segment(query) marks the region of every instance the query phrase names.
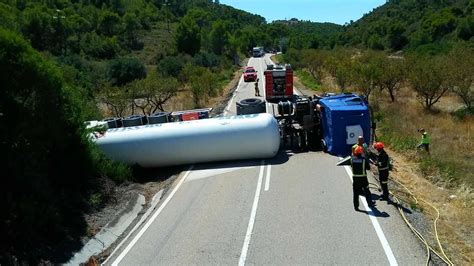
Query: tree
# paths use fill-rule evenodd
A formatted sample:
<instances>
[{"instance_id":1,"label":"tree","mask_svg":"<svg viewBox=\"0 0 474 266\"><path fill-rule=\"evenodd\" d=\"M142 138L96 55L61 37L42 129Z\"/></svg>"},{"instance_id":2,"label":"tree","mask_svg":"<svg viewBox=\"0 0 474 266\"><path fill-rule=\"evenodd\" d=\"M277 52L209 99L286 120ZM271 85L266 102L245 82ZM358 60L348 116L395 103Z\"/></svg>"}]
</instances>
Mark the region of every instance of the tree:
<instances>
[{"instance_id":1,"label":"tree","mask_svg":"<svg viewBox=\"0 0 474 266\"><path fill-rule=\"evenodd\" d=\"M335 48L332 52L325 57L324 63L325 69L331 76L335 78L336 76L337 69L339 64L351 58L351 54L348 49L340 48Z\"/></svg>"},{"instance_id":2,"label":"tree","mask_svg":"<svg viewBox=\"0 0 474 266\"><path fill-rule=\"evenodd\" d=\"M367 42L367 46L372 49L377 50L383 50L384 48L383 42L381 37L380 36L376 34L372 34L368 39Z\"/></svg>"},{"instance_id":3,"label":"tree","mask_svg":"<svg viewBox=\"0 0 474 266\"><path fill-rule=\"evenodd\" d=\"M54 33L53 22L53 16L45 12L38 7L33 7L25 10L23 13L22 31L25 37L31 41L33 47L39 50L45 50L52 45L53 45L52 41Z\"/></svg>"},{"instance_id":4,"label":"tree","mask_svg":"<svg viewBox=\"0 0 474 266\"><path fill-rule=\"evenodd\" d=\"M380 65L380 77L379 84L381 91L387 90L390 96L392 103L396 101L395 97L397 93L400 89L406 76L405 69L404 59L392 58L387 57L383 57L382 61Z\"/></svg>"},{"instance_id":5,"label":"tree","mask_svg":"<svg viewBox=\"0 0 474 266\"><path fill-rule=\"evenodd\" d=\"M449 60L447 60L447 64L450 66L447 71L449 76L448 81L448 85L451 90L458 95L468 109L472 109L474 104L474 53L472 49L461 47L456 47L449 55Z\"/></svg>"},{"instance_id":6,"label":"tree","mask_svg":"<svg viewBox=\"0 0 474 266\"><path fill-rule=\"evenodd\" d=\"M176 31L176 43L178 52L186 53L192 55L196 54L200 50L201 44L201 33L199 27L190 17L186 16L181 19L181 20Z\"/></svg>"},{"instance_id":7,"label":"tree","mask_svg":"<svg viewBox=\"0 0 474 266\"><path fill-rule=\"evenodd\" d=\"M334 69L334 77L338 86L339 86L341 92L345 92L345 90L351 83L353 79L353 66L354 62L352 62L351 58L340 58L340 59L335 65L333 71Z\"/></svg>"},{"instance_id":8,"label":"tree","mask_svg":"<svg viewBox=\"0 0 474 266\"><path fill-rule=\"evenodd\" d=\"M100 102L104 103L111 114L115 117L124 117L130 113L134 113L133 110L135 106L129 90L122 88L114 86L109 86L108 84L104 84L104 85L100 92L98 93L97 98ZM131 110L131 112L128 111Z\"/></svg>"},{"instance_id":9,"label":"tree","mask_svg":"<svg viewBox=\"0 0 474 266\"><path fill-rule=\"evenodd\" d=\"M304 50L303 53L302 57L303 63L306 67L308 71L315 80L320 83L322 79L323 75L325 56L324 52L321 50Z\"/></svg>"},{"instance_id":10,"label":"tree","mask_svg":"<svg viewBox=\"0 0 474 266\"><path fill-rule=\"evenodd\" d=\"M210 39L211 47L213 52L218 55L222 55L224 53L224 49L228 46L229 42L229 33L226 28L223 21L219 20L217 20L217 21L213 23L211 32L210 33Z\"/></svg>"},{"instance_id":11,"label":"tree","mask_svg":"<svg viewBox=\"0 0 474 266\"><path fill-rule=\"evenodd\" d=\"M127 12L124 17L123 19L125 24L125 32L124 32L128 47L132 48L133 49L137 48L141 48L138 41L138 32L142 27L138 18L134 13Z\"/></svg>"},{"instance_id":12,"label":"tree","mask_svg":"<svg viewBox=\"0 0 474 266\"><path fill-rule=\"evenodd\" d=\"M363 93L368 102L372 91L379 86L380 82L381 72L381 58L385 55L369 51L354 59L353 68L352 83L358 87Z\"/></svg>"},{"instance_id":13,"label":"tree","mask_svg":"<svg viewBox=\"0 0 474 266\"><path fill-rule=\"evenodd\" d=\"M99 24L98 29L100 33L106 36L111 37L117 35L121 33L122 29L121 19L120 16L113 12L106 10L102 10L102 12L99 19Z\"/></svg>"},{"instance_id":14,"label":"tree","mask_svg":"<svg viewBox=\"0 0 474 266\"><path fill-rule=\"evenodd\" d=\"M170 23L175 17L169 8L166 4L161 8L160 13L162 13L163 19L166 21L167 25L167 31L170 32L171 32L170 25Z\"/></svg>"},{"instance_id":15,"label":"tree","mask_svg":"<svg viewBox=\"0 0 474 266\"><path fill-rule=\"evenodd\" d=\"M179 54L180 55L172 56L168 56L164 58L158 63L157 68L158 72L164 76L176 77L180 76L182 70L186 63L188 63L191 59L189 55L185 55Z\"/></svg>"},{"instance_id":16,"label":"tree","mask_svg":"<svg viewBox=\"0 0 474 266\"><path fill-rule=\"evenodd\" d=\"M404 34L405 30L405 27L399 22L391 25L390 25L387 38L391 49L396 50L401 50L408 42L408 40Z\"/></svg>"},{"instance_id":17,"label":"tree","mask_svg":"<svg viewBox=\"0 0 474 266\"><path fill-rule=\"evenodd\" d=\"M193 99L196 107L200 107L202 102L206 100L212 96L216 96L217 92L217 82L215 76L209 69L202 67L194 67L188 64L183 71L187 76L189 81L188 83L191 89L193 95Z\"/></svg>"},{"instance_id":18,"label":"tree","mask_svg":"<svg viewBox=\"0 0 474 266\"><path fill-rule=\"evenodd\" d=\"M471 39L474 35L474 15L472 15L465 18L461 19L457 29L458 33L458 37L462 39L467 41Z\"/></svg>"},{"instance_id":19,"label":"tree","mask_svg":"<svg viewBox=\"0 0 474 266\"><path fill-rule=\"evenodd\" d=\"M130 91L132 92L133 102L134 105L141 110L144 115L149 115L154 113L158 111L164 111L164 106L171 98L175 96L178 90L178 83L176 79L172 77L161 77L155 70L148 75L146 79L140 80L135 81L130 84Z\"/></svg>"},{"instance_id":20,"label":"tree","mask_svg":"<svg viewBox=\"0 0 474 266\"><path fill-rule=\"evenodd\" d=\"M428 32L432 40L438 40L455 29L456 25L456 18L450 8L444 8L439 11L428 14L422 24L423 29Z\"/></svg>"},{"instance_id":21,"label":"tree","mask_svg":"<svg viewBox=\"0 0 474 266\"><path fill-rule=\"evenodd\" d=\"M145 67L141 61L135 58L118 58L120 59L111 60L108 65L107 76L112 85L116 85L120 86L130 82L136 79L141 79L146 77L146 71Z\"/></svg>"},{"instance_id":22,"label":"tree","mask_svg":"<svg viewBox=\"0 0 474 266\"><path fill-rule=\"evenodd\" d=\"M409 68L410 70L408 74L409 81L412 87L417 93L417 98L419 101L426 109L431 110L432 106L438 102L443 95L447 92L449 88L446 84L447 79L446 76L446 71L443 67L445 64L442 58L438 57L420 57L413 57L409 59Z\"/></svg>"}]
</instances>

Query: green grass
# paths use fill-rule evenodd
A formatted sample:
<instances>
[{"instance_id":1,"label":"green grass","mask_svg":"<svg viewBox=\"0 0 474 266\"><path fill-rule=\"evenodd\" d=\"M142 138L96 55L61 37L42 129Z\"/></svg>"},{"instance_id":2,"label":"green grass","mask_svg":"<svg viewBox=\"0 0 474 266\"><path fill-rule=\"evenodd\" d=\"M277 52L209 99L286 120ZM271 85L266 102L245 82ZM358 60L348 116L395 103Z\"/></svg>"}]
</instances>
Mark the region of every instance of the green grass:
<instances>
[{"instance_id":1,"label":"green grass","mask_svg":"<svg viewBox=\"0 0 474 266\"><path fill-rule=\"evenodd\" d=\"M378 126L377 130L378 140L384 142L393 150L401 153L410 154L409 157L417 163L420 171L424 177L434 182L446 187L454 187L464 183L472 187L474 184L474 179L472 162L469 158L464 156L462 151L458 150L454 139L448 137L437 140L435 134L432 135L431 154L426 154L423 150L418 153L414 153L420 140L416 132L415 126L421 123L419 119L423 120L424 114L420 115L414 111L406 111L395 106L388 106L382 107L374 103L373 106L375 110L374 115ZM438 119L438 128L432 127L433 130L442 128L450 126L442 124L446 122L440 116Z\"/></svg>"},{"instance_id":2,"label":"green grass","mask_svg":"<svg viewBox=\"0 0 474 266\"><path fill-rule=\"evenodd\" d=\"M317 83L314 79L306 70L301 70L301 69L295 71L295 74L299 79L303 86L314 91L322 91L321 85Z\"/></svg>"},{"instance_id":3,"label":"green grass","mask_svg":"<svg viewBox=\"0 0 474 266\"><path fill-rule=\"evenodd\" d=\"M276 62L274 63L279 63L283 61L283 54L280 54L272 56L272 61Z\"/></svg>"}]
</instances>

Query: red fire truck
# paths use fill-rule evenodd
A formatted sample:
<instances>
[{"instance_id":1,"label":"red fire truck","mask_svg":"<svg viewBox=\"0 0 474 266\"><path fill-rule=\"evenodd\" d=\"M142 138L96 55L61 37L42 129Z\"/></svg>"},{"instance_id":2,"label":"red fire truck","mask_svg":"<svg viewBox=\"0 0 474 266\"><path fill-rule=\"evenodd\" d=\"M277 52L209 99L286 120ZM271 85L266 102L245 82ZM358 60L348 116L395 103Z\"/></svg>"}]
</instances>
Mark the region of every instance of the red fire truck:
<instances>
[{"instance_id":1,"label":"red fire truck","mask_svg":"<svg viewBox=\"0 0 474 266\"><path fill-rule=\"evenodd\" d=\"M293 71L290 64L283 65L267 65L267 70L264 71L265 82L266 102L277 103L283 100L290 99L293 97Z\"/></svg>"}]
</instances>

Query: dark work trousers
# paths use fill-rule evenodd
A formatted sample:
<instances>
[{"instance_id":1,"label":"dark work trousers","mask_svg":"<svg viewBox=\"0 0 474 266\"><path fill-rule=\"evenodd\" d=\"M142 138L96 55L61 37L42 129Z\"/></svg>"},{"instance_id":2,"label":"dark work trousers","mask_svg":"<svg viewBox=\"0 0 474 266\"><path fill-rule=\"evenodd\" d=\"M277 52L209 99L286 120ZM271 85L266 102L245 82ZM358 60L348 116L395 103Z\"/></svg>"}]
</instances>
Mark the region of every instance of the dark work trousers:
<instances>
[{"instance_id":1,"label":"dark work trousers","mask_svg":"<svg viewBox=\"0 0 474 266\"><path fill-rule=\"evenodd\" d=\"M373 206L371 194L368 185L368 181L367 177L353 177L353 200L354 208L358 210L359 204L359 195L364 195L369 206L371 207Z\"/></svg>"},{"instance_id":2,"label":"dark work trousers","mask_svg":"<svg viewBox=\"0 0 474 266\"><path fill-rule=\"evenodd\" d=\"M389 171L387 170L379 170L379 179L382 190L382 199L388 200L389 195L388 186L388 181Z\"/></svg>"}]
</instances>

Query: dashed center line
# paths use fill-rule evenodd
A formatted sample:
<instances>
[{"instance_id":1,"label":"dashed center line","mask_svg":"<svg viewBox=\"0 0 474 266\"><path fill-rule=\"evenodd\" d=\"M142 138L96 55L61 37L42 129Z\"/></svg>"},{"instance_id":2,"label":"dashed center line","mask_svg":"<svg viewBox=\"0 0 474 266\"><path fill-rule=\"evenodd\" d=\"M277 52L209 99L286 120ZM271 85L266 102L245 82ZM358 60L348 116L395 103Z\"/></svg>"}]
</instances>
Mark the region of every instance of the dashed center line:
<instances>
[{"instance_id":1,"label":"dashed center line","mask_svg":"<svg viewBox=\"0 0 474 266\"><path fill-rule=\"evenodd\" d=\"M269 190L270 183L271 173L271 165L268 165L267 168L265 183L265 187L264 190L267 191Z\"/></svg>"}]
</instances>

